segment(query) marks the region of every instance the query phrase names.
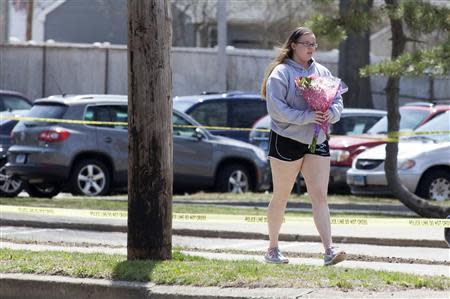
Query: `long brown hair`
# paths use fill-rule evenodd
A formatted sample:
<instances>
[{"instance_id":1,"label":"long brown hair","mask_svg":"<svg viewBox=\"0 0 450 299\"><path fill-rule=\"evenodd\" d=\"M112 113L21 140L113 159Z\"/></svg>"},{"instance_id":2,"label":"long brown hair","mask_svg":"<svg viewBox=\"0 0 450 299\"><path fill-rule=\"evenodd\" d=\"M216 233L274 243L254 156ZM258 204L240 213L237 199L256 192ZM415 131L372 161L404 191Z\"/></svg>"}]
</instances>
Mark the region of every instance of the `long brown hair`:
<instances>
[{"instance_id":1,"label":"long brown hair","mask_svg":"<svg viewBox=\"0 0 450 299\"><path fill-rule=\"evenodd\" d=\"M293 50L291 46L292 43L297 41L300 37L306 34L313 34L312 30L306 27L298 27L297 29L293 30L288 38L281 47L278 54L274 60L270 63L266 70L263 81L261 87L261 96L264 100L266 97L266 85L268 78L276 66L283 63L286 58L292 58L293 54Z\"/></svg>"}]
</instances>

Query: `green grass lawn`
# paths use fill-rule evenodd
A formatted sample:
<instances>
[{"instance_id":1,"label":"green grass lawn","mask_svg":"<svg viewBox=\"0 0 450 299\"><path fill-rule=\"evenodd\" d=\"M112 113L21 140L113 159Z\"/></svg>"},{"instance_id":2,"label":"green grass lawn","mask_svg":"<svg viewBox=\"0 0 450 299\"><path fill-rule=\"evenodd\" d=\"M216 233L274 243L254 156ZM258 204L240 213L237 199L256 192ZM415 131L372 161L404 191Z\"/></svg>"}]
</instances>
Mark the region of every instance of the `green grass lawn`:
<instances>
[{"instance_id":1,"label":"green grass lawn","mask_svg":"<svg viewBox=\"0 0 450 299\"><path fill-rule=\"evenodd\" d=\"M0 205L11 205L33 207L81 209L106 210L127 211L127 207L128 203L125 201L103 199L99 200L91 197L70 197L49 199L45 198L15 197L17 198L0 198ZM244 207L240 208L214 205L188 204L180 204L173 204L173 212L176 213L203 214L218 214L241 215L266 215L266 207ZM355 217L398 217L402 218L402 216L387 216L376 214L370 215L354 212L356 213L340 213L337 215L344 217L348 216ZM288 211L285 216L311 216L311 212L295 211ZM409 218L412 216L403 216Z\"/></svg>"},{"instance_id":2,"label":"green grass lawn","mask_svg":"<svg viewBox=\"0 0 450 299\"><path fill-rule=\"evenodd\" d=\"M273 193L268 192L264 193L247 193L243 194L229 193L212 193L198 192L198 193L179 195L174 195L174 200L201 200L246 201L264 201L269 202ZM394 205L403 205L398 199L391 197L361 196L346 194L335 194L331 193L327 195L329 204L349 204ZM294 193L293 192L288 200L292 202L299 202L310 203L309 195L303 194L299 195ZM433 204L443 206L450 206L450 200L440 202L433 202ZM126 195L124 195L125 199Z\"/></svg>"},{"instance_id":3,"label":"green grass lawn","mask_svg":"<svg viewBox=\"0 0 450 299\"><path fill-rule=\"evenodd\" d=\"M268 192L264 193L247 193L243 194L231 193L211 193L200 192L196 193L181 195L174 195L174 200L212 200L235 201L270 201L272 194ZM328 202L333 203L374 204L402 204L397 199L386 197L365 196L330 194L328 196ZM307 195L303 194L300 195L292 193L289 200L293 202L302 202L309 203L310 201Z\"/></svg>"},{"instance_id":4,"label":"green grass lawn","mask_svg":"<svg viewBox=\"0 0 450 299\"><path fill-rule=\"evenodd\" d=\"M227 261L195 257L183 254L176 249L173 253L173 259L165 261L127 261L125 256L121 255L71 253L58 251L36 252L25 250L0 249L0 273L29 273L47 275L58 275L85 278L98 278L119 280L153 282L158 284L204 286L237 287L279 287L314 288L333 287L345 290L351 289L380 291L385 289L394 290L416 288L427 288L437 290L450 290L450 278L442 276L421 276L394 272L378 271L366 269L350 269L339 267L324 267L305 265L271 265L249 260L239 261Z\"/></svg>"}]
</instances>

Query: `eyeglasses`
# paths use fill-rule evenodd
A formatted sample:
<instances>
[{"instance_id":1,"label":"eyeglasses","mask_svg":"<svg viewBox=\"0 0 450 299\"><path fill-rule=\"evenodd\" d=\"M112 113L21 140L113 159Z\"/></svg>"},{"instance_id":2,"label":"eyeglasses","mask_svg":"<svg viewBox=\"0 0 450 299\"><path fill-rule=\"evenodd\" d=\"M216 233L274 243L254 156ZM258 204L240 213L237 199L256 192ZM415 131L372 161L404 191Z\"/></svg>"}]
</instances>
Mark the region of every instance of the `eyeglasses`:
<instances>
[{"instance_id":1,"label":"eyeglasses","mask_svg":"<svg viewBox=\"0 0 450 299\"><path fill-rule=\"evenodd\" d=\"M305 47L310 48L314 48L314 49L318 48L318 44L317 43L301 42L299 41L294 43L299 44L300 44L304 46Z\"/></svg>"}]
</instances>

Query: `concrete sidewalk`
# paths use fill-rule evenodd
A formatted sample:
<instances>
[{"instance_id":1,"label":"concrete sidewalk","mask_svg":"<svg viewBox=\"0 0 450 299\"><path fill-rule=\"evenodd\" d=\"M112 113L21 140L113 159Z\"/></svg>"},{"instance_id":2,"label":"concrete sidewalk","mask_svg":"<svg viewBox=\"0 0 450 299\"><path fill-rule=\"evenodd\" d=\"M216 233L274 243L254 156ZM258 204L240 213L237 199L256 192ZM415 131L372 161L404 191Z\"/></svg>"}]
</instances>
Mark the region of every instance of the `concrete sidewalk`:
<instances>
[{"instance_id":1,"label":"concrete sidewalk","mask_svg":"<svg viewBox=\"0 0 450 299\"><path fill-rule=\"evenodd\" d=\"M349 243L379 245L448 248L447 244L444 240L444 228L439 226L391 225L387 219L385 224L379 223L375 225L341 224L331 225L334 243ZM123 217L110 218L102 217L51 216L22 213L0 212L0 222L2 226L23 226L47 228L59 228L89 230L93 231L126 232L127 219ZM252 223L227 221L220 219L207 221L198 220L173 220L173 235L220 238L267 239L267 223ZM284 223L281 230L280 241L321 242L311 216L311 219L296 223Z\"/></svg>"}]
</instances>

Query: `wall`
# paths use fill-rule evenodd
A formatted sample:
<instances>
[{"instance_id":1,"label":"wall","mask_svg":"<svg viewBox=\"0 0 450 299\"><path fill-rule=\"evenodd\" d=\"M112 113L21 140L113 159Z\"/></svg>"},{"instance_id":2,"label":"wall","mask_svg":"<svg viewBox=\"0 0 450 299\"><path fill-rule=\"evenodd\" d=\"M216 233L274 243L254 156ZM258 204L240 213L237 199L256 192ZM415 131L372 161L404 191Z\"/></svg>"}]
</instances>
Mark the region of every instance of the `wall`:
<instances>
[{"instance_id":1,"label":"wall","mask_svg":"<svg viewBox=\"0 0 450 299\"><path fill-rule=\"evenodd\" d=\"M16 44L0 45L0 89L17 90L33 98L37 98L62 93L94 93L127 94L127 51L125 46L95 46L88 44L47 44L38 45ZM182 95L197 94L203 91L218 91L217 73L222 70L217 70L216 49L207 48L172 48L173 96ZM229 90L259 91L265 69L273 56L274 51L264 50L226 49L229 56L227 73ZM429 98L429 78L425 77L408 77L402 78L400 88L400 103L411 101L424 100ZM382 109L386 108L384 90L386 78L380 77L371 77L374 107ZM448 77L434 79L434 96L438 99L450 99L450 81ZM338 51L317 52L316 59L330 69L332 73L337 74L337 63Z\"/></svg>"}]
</instances>

